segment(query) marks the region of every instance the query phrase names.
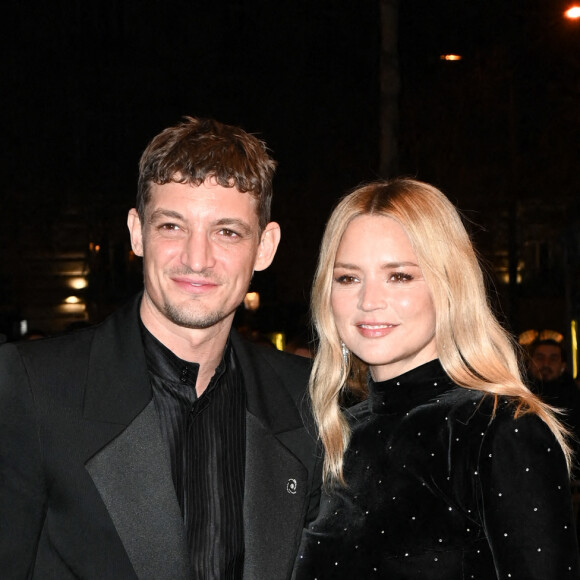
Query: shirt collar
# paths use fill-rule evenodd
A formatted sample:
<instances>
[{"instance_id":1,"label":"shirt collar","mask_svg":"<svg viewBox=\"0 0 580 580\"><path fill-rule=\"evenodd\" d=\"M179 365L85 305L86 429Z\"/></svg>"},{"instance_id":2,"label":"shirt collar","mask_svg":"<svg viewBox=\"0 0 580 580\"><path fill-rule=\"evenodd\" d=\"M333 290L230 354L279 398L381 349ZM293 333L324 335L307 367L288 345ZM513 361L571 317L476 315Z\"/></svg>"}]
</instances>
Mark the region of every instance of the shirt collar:
<instances>
[{"instance_id":1,"label":"shirt collar","mask_svg":"<svg viewBox=\"0 0 580 580\"><path fill-rule=\"evenodd\" d=\"M186 385L195 388L195 386L200 367L199 363L186 361L180 358L176 355L153 335L145 326L139 318L142 340L146 358L148 371L154 374L164 381L174 384ZM214 384L222 376L226 369L226 361L230 359L230 338L228 337L224 353L216 370L210 384Z\"/></svg>"}]
</instances>

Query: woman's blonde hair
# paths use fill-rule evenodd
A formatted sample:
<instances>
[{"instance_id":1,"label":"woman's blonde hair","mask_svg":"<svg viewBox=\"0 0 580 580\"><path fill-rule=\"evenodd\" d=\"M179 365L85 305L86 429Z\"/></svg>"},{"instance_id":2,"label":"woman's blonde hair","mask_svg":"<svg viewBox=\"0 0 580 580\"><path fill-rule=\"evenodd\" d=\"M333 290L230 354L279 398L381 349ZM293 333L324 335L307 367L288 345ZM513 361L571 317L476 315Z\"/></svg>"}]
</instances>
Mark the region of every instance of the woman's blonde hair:
<instances>
[{"instance_id":1,"label":"woman's blonde hair","mask_svg":"<svg viewBox=\"0 0 580 580\"><path fill-rule=\"evenodd\" d=\"M342 469L344 452L348 446L350 431L339 402L345 392L365 397L368 366L352 353L344 354L331 309L331 292L335 259L342 236L352 220L361 215L373 215L389 217L399 222L409 237L433 300L436 316L436 345L439 358L445 371L454 382L462 387L515 398L515 418L526 413L535 413L548 425L561 445L570 468L571 452L566 440L566 431L555 417L553 409L542 402L524 385L521 376L515 343L497 321L489 305L482 271L471 241L458 212L451 202L436 187L411 179L399 179L370 183L355 190L340 201L330 217L323 237L317 270L314 278L311 307L319 344L310 381L310 389L314 413L325 450L324 476L327 484L344 483Z\"/></svg>"}]
</instances>

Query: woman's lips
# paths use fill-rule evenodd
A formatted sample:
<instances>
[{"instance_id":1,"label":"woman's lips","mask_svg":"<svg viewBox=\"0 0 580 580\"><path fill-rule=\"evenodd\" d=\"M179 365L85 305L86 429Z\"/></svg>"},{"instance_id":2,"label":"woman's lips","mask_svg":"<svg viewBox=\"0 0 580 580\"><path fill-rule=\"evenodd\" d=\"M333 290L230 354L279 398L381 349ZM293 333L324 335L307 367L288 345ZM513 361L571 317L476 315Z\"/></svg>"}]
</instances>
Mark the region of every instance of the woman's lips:
<instances>
[{"instance_id":1,"label":"woman's lips","mask_svg":"<svg viewBox=\"0 0 580 580\"><path fill-rule=\"evenodd\" d=\"M355 325L357 329L361 335L367 338L377 338L385 336L393 332L393 331L397 326L396 324L375 322L362 322Z\"/></svg>"}]
</instances>

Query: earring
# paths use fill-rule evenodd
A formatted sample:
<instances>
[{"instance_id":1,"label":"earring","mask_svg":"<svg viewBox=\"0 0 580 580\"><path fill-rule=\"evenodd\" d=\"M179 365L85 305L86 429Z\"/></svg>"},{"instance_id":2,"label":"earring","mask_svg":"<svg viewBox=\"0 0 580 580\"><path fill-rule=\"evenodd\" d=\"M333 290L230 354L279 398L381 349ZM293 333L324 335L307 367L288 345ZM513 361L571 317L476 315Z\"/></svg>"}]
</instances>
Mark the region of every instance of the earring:
<instances>
[{"instance_id":1,"label":"earring","mask_svg":"<svg viewBox=\"0 0 580 580\"><path fill-rule=\"evenodd\" d=\"M344 364L348 367L349 361L349 350L343 341L341 341L341 346Z\"/></svg>"}]
</instances>

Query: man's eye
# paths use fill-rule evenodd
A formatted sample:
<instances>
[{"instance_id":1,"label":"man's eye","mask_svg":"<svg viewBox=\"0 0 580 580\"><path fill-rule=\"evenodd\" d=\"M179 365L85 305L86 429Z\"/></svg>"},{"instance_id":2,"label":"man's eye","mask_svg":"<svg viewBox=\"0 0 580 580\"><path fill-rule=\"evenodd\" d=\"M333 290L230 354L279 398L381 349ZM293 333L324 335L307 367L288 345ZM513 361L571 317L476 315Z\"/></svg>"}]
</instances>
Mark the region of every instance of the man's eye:
<instances>
[{"instance_id":1,"label":"man's eye","mask_svg":"<svg viewBox=\"0 0 580 580\"><path fill-rule=\"evenodd\" d=\"M177 224L169 223L165 224L159 225L159 229L163 231L178 231L180 228Z\"/></svg>"},{"instance_id":2,"label":"man's eye","mask_svg":"<svg viewBox=\"0 0 580 580\"><path fill-rule=\"evenodd\" d=\"M230 229L225 228L223 229L222 229L218 232L220 236L231 238L236 238L241 236L236 232Z\"/></svg>"}]
</instances>

